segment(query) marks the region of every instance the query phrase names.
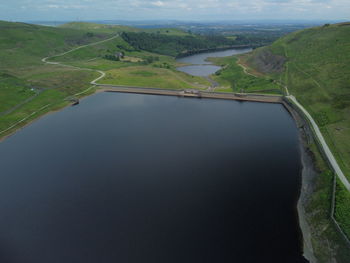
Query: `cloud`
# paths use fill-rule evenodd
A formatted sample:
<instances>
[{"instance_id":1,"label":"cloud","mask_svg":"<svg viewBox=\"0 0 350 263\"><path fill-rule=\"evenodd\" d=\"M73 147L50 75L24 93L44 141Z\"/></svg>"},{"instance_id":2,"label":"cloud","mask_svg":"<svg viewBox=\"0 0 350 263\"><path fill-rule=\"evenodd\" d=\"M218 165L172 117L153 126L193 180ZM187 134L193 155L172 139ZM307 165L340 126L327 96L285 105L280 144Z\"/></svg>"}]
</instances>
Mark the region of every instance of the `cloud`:
<instances>
[{"instance_id":1,"label":"cloud","mask_svg":"<svg viewBox=\"0 0 350 263\"><path fill-rule=\"evenodd\" d=\"M78 16L82 19L88 20L91 19L123 19L128 20L153 19L180 19L184 20L201 19L223 20L224 19L350 19L350 7L349 0L131 0L127 1L123 0L1 0L0 7L0 20L10 20L14 19L19 20L69 20L74 19Z\"/></svg>"},{"instance_id":2,"label":"cloud","mask_svg":"<svg viewBox=\"0 0 350 263\"><path fill-rule=\"evenodd\" d=\"M155 1L157 2L151 2L152 5L159 7L161 7L165 5L164 2L160 1Z\"/></svg>"}]
</instances>

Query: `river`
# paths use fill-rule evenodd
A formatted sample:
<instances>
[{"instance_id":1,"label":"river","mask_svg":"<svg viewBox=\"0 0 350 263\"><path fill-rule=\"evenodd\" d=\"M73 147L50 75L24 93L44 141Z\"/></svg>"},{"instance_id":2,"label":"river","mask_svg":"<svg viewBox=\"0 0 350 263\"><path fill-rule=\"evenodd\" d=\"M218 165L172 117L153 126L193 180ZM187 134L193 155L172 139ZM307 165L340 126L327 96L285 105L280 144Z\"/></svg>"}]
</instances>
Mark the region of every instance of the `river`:
<instances>
[{"instance_id":1,"label":"river","mask_svg":"<svg viewBox=\"0 0 350 263\"><path fill-rule=\"evenodd\" d=\"M300 176L301 168L297 127L282 105L205 99L193 99L163 96L114 93L99 93L83 100L81 104L43 117L0 143L0 165L1 169L0 198L0 263L71 263L82 262L87 263L108 262L129 263L150 262L154 263L243 262L295 263L302 262L302 248L296 208L301 180Z\"/></svg>"},{"instance_id":2,"label":"river","mask_svg":"<svg viewBox=\"0 0 350 263\"><path fill-rule=\"evenodd\" d=\"M239 49L229 49L229 50L209 52L201 53L185 57L177 59L178 62L183 63L192 64L187 66L178 67L177 70L196 76L200 76L205 77L210 75L221 69L221 67L212 64L211 62L207 61L207 57L224 57L241 54L246 53L252 50L251 48L243 48Z\"/></svg>"}]
</instances>

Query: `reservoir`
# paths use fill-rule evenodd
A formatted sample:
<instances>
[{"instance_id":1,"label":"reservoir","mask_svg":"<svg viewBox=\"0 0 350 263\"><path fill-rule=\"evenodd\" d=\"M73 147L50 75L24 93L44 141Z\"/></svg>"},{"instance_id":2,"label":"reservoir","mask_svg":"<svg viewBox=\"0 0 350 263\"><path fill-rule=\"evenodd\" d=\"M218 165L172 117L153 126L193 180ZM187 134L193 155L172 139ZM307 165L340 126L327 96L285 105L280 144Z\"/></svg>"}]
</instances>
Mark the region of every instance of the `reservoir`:
<instances>
[{"instance_id":1,"label":"reservoir","mask_svg":"<svg viewBox=\"0 0 350 263\"><path fill-rule=\"evenodd\" d=\"M191 64L193 65L178 67L177 70L184 72L191 75L205 77L210 75L221 69L221 67L212 64L211 62L207 61L207 58L212 57L224 57L236 55L246 53L251 51L251 48L243 48L239 49L232 49L221 51L206 52L193 55L177 59L177 62Z\"/></svg>"},{"instance_id":2,"label":"reservoir","mask_svg":"<svg viewBox=\"0 0 350 263\"><path fill-rule=\"evenodd\" d=\"M195 99L161 96L114 93L100 93L84 99L80 105L47 115L0 143L0 262L9 263L101 263L133 263L150 262L155 263L250 262L289 263L303 262L301 238L296 210L301 178L301 168L297 127L293 120L281 105L208 99Z\"/></svg>"}]
</instances>

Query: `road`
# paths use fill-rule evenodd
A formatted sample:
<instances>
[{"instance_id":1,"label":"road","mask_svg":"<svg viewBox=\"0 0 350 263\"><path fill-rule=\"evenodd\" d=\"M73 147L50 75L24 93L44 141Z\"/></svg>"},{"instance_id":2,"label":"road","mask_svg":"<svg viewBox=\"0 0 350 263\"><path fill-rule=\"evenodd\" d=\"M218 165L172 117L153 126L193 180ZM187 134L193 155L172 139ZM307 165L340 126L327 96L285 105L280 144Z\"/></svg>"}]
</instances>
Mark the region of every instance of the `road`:
<instances>
[{"instance_id":1,"label":"road","mask_svg":"<svg viewBox=\"0 0 350 263\"><path fill-rule=\"evenodd\" d=\"M319 141L330 164L340 180L344 185L349 192L350 192L350 184L338 164L334 156L328 146L318 126L312 117L308 112L297 100L293 95L288 95L290 96L285 96L289 99L301 110L308 119L311 124L316 136Z\"/></svg>"}]
</instances>

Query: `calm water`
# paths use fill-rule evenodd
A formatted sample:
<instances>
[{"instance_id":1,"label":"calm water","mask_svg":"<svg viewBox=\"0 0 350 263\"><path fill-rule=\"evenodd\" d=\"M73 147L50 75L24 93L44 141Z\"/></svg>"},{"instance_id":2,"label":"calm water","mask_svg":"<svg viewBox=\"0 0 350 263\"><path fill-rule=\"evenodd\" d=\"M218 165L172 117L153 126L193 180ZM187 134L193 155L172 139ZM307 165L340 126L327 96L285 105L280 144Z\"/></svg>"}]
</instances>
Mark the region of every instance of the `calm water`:
<instances>
[{"instance_id":1,"label":"calm water","mask_svg":"<svg viewBox=\"0 0 350 263\"><path fill-rule=\"evenodd\" d=\"M292 119L280 105L216 100L194 99L160 96L107 93L101 93L83 100L79 106L66 108L60 112L46 116L12 136L0 144L0 263L110 263L133 263L150 262L154 263L279 262L302 263L300 236L295 208L299 189L301 169L297 130Z\"/></svg>"},{"instance_id":2,"label":"calm water","mask_svg":"<svg viewBox=\"0 0 350 263\"><path fill-rule=\"evenodd\" d=\"M251 48L247 48L243 49L233 49L221 51L201 53L177 59L178 62L192 64L194 65L188 66L178 67L177 70L196 76L208 76L212 74L213 74L221 68L219 67L214 65L213 66L211 62L205 60L209 57L223 57L246 53L252 50Z\"/></svg>"}]
</instances>

